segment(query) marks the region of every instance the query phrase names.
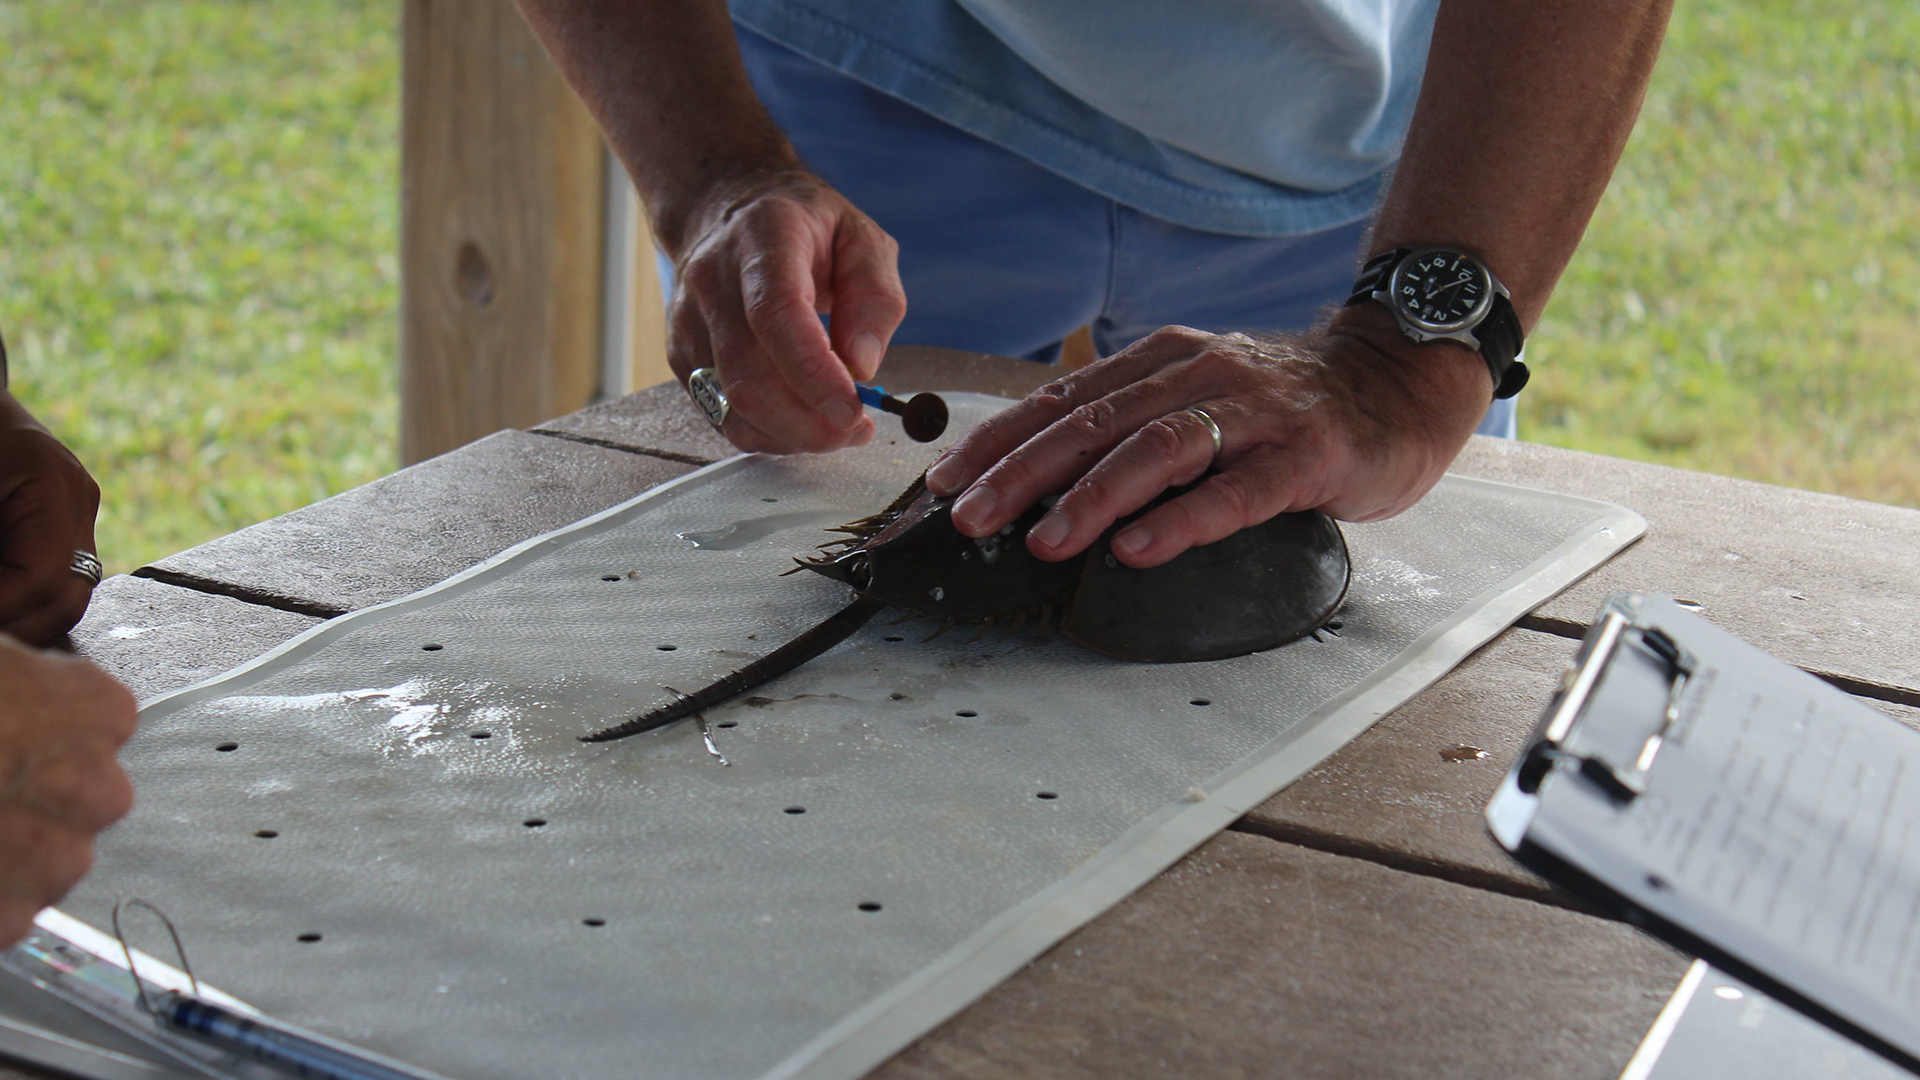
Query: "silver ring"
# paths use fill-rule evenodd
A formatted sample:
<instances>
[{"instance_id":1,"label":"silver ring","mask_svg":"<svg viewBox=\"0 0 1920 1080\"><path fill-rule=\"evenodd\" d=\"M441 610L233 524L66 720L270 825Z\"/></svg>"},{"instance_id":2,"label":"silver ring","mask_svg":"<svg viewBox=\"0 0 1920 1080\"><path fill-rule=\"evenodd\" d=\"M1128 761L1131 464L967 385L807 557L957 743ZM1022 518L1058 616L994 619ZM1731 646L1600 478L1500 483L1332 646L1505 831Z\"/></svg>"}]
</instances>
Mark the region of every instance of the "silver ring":
<instances>
[{"instance_id":1,"label":"silver ring","mask_svg":"<svg viewBox=\"0 0 1920 1080\"><path fill-rule=\"evenodd\" d=\"M693 400L706 418L715 428L721 428L730 412L730 404L721 387L717 370L709 367L695 369L688 378L687 389Z\"/></svg>"},{"instance_id":2,"label":"silver ring","mask_svg":"<svg viewBox=\"0 0 1920 1080\"><path fill-rule=\"evenodd\" d=\"M1188 407L1184 412L1195 416L1206 428L1212 444L1212 456L1208 468L1217 467L1223 452L1223 435L1219 425L1212 416L1199 406Z\"/></svg>"},{"instance_id":3,"label":"silver ring","mask_svg":"<svg viewBox=\"0 0 1920 1080\"><path fill-rule=\"evenodd\" d=\"M97 586L102 580L104 568L97 555L89 551L76 549L73 553L70 565L71 572L86 579L90 586Z\"/></svg>"}]
</instances>

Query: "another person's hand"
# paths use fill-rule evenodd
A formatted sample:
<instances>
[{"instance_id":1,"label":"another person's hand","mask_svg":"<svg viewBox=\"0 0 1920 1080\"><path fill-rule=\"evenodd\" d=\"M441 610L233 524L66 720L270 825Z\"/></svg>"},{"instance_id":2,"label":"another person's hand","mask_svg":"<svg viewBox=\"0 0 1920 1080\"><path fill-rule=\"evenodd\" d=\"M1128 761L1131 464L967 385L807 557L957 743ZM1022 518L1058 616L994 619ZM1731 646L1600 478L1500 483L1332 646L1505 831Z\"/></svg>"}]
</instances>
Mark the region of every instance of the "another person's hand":
<instances>
[{"instance_id":1,"label":"another person's hand","mask_svg":"<svg viewBox=\"0 0 1920 1080\"><path fill-rule=\"evenodd\" d=\"M125 814L132 804L132 789L114 754L135 729L136 707L131 694L108 674L78 657L32 649L0 634L0 828L0 945L11 944L29 931L34 914L63 896L90 868L94 835Z\"/></svg>"},{"instance_id":2,"label":"another person's hand","mask_svg":"<svg viewBox=\"0 0 1920 1080\"><path fill-rule=\"evenodd\" d=\"M1285 511L1317 509L1350 521L1376 520L1406 510L1436 483L1476 426L1491 399L1491 379L1478 354L1448 343L1416 345L1400 334L1384 311L1344 310L1331 327L1292 337L1209 334L1181 327L1164 328L1123 351L1050 384L973 430L931 469L927 484L937 494L960 494L952 516L961 532L980 537L998 530L1043 496L1064 493L1027 535L1028 548L1042 559L1059 560L1080 553L1113 524L1169 488L1207 477L1197 488L1137 519L1114 536L1112 551L1127 565L1145 569ZM1200 406L1217 424L1222 437L1216 462L1212 433L1192 409Z\"/></svg>"},{"instance_id":3,"label":"another person's hand","mask_svg":"<svg viewBox=\"0 0 1920 1080\"><path fill-rule=\"evenodd\" d=\"M897 270L897 244L833 188L795 167L715 189L708 206L693 214L678 264L669 315L668 360L683 384L696 368L714 368L731 407L722 432L743 451L822 452L870 441L875 426L861 407L852 383L873 379L890 338L904 316L906 303Z\"/></svg>"},{"instance_id":4,"label":"another person's hand","mask_svg":"<svg viewBox=\"0 0 1920 1080\"><path fill-rule=\"evenodd\" d=\"M0 389L0 631L34 644L56 639L78 622L86 610L95 582L73 569L76 551L95 553L94 524L100 500L99 487L81 463L6 391Z\"/></svg>"}]
</instances>

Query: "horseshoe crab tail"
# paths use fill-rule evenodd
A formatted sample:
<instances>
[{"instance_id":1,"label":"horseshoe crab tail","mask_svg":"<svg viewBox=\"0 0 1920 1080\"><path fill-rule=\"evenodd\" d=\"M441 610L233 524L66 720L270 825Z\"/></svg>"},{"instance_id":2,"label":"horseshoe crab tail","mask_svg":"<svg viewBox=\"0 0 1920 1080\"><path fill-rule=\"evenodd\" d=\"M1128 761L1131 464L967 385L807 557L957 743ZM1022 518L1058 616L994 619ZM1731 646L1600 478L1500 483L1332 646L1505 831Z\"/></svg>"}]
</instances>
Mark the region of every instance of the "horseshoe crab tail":
<instances>
[{"instance_id":1,"label":"horseshoe crab tail","mask_svg":"<svg viewBox=\"0 0 1920 1080\"><path fill-rule=\"evenodd\" d=\"M711 708L777 677L820 655L855 632L886 604L881 601L862 597L769 654L699 690L626 722L579 737L582 742L603 742L616 740L657 728Z\"/></svg>"}]
</instances>

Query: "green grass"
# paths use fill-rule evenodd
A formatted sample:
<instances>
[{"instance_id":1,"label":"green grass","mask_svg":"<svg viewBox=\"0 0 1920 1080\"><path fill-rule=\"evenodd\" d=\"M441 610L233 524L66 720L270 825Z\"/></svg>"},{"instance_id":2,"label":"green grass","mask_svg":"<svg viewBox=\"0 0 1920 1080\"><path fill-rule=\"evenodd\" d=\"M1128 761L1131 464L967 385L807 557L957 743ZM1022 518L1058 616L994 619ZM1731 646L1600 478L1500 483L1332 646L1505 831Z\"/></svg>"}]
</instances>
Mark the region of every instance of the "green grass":
<instances>
[{"instance_id":1,"label":"green grass","mask_svg":"<svg viewBox=\"0 0 1920 1080\"><path fill-rule=\"evenodd\" d=\"M108 567L120 571L389 472L396 464L398 3L394 0L0 1L0 323L13 347L16 390L90 465L106 491L100 538ZM1681 0L1640 126L1581 251L1529 347L1536 379L1521 400L1523 436L1543 442L1920 506L1920 4L1816 0Z\"/></svg>"},{"instance_id":2,"label":"green grass","mask_svg":"<svg viewBox=\"0 0 1920 1080\"><path fill-rule=\"evenodd\" d=\"M397 463L398 4L393 0L350 2L29 2L0 3L0 318L10 347L15 391L88 465L103 487L100 551L110 570L121 571L392 471Z\"/></svg>"},{"instance_id":3,"label":"green grass","mask_svg":"<svg viewBox=\"0 0 1920 1080\"><path fill-rule=\"evenodd\" d=\"M1529 349L1536 380L1520 401L1524 438L1906 505L1920 505L1920 122L1920 4L1848 4L1835 0L1683 0L1678 7L1642 118L1603 204Z\"/></svg>"}]
</instances>

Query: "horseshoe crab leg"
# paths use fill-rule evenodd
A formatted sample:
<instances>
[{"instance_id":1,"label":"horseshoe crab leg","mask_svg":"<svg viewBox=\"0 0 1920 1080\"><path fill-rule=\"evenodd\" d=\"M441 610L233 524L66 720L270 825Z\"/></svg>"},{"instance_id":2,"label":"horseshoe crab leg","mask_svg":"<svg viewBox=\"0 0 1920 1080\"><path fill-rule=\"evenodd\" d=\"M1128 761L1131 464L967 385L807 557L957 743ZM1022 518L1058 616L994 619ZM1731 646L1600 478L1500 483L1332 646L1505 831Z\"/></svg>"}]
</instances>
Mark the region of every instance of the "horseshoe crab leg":
<instances>
[{"instance_id":1,"label":"horseshoe crab leg","mask_svg":"<svg viewBox=\"0 0 1920 1080\"><path fill-rule=\"evenodd\" d=\"M579 737L584 743L613 741L660 727L713 707L771 680L822 654L854 633L886 605L878 600L860 598L769 654L703 688L626 722Z\"/></svg>"}]
</instances>

